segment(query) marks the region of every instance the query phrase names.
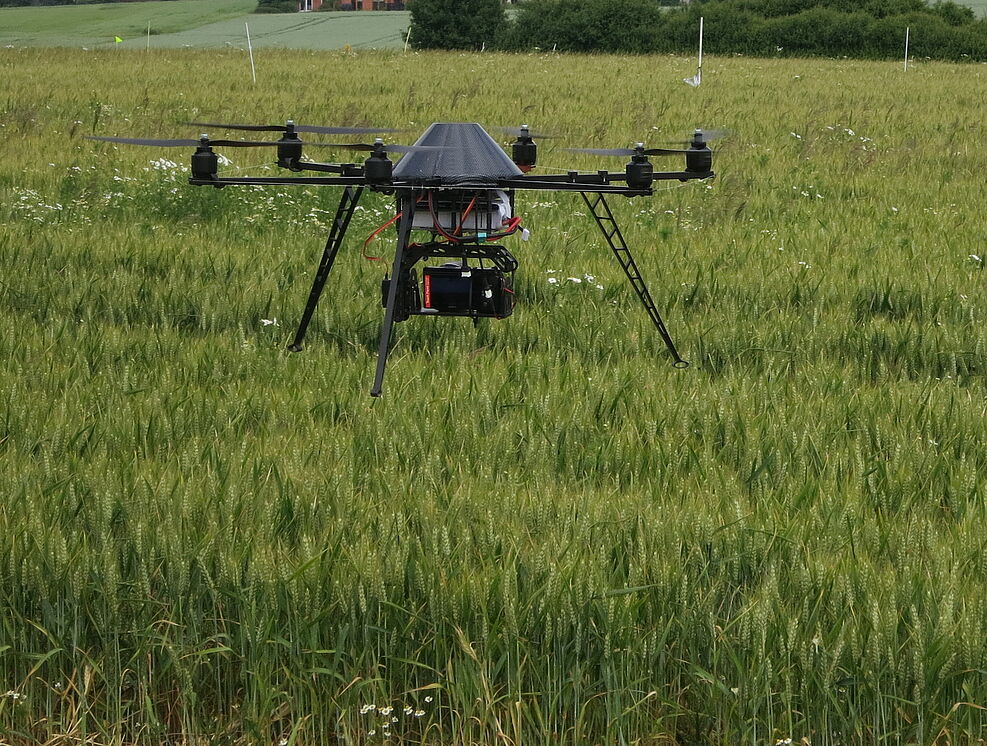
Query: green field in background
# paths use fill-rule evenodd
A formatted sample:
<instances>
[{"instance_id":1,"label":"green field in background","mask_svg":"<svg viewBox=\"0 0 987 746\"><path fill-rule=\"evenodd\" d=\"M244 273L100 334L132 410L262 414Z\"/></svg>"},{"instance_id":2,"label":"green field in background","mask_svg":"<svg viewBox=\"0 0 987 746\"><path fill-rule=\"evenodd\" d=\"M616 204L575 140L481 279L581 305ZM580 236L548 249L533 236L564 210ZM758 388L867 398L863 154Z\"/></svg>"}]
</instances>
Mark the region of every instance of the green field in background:
<instances>
[{"instance_id":1,"label":"green field in background","mask_svg":"<svg viewBox=\"0 0 987 746\"><path fill-rule=\"evenodd\" d=\"M0 45L92 47L104 44L112 44L115 36L129 38L146 35L149 22L153 34L167 34L246 15L256 7L256 0L163 0L158 2L105 4L76 6L0 8Z\"/></svg>"},{"instance_id":2,"label":"green field in background","mask_svg":"<svg viewBox=\"0 0 987 746\"><path fill-rule=\"evenodd\" d=\"M113 44L115 35L123 38L122 48L145 48L147 29L151 23L151 46L155 48L191 48L246 47L244 23L249 23L253 45L258 48L272 47L321 50L342 48L348 45L355 48L391 48L403 45L403 35L409 24L408 12L344 12L262 15L252 14L257 0L177 0L170 1L74 6L11 8L0 9L0 46L94 47ZM987 0L966 0L965 4L974 9L978 16L987 16Z\"/></svg>"},{"instance_id":3,"label":"green field in background","mask_svg":"<svg viewBox=\"0 0 987 746\"><path fill-rule=\"evenodd\" d=\"M178 0L173 2L126 3L98 5L0 9L0 46L100 47L113 46L115 37L122 37L120 48L145 48L148 44L148 24L151 28L150 43L151 48L247 48L245 24L249 24L252 45L256 48L274 47L319 50L344 48L393 48L403 45L403 35L409 24L408 12L343 12L276 14L252 14L256 0Z\"/></svg>"},{"instance_id":4,"label":"green field in background","mask_svg":"<svg viewBox=\"0 0 987 746\"><path fill-rule=\"evenodd\" d=\"M355 48L395 48L404 44L403 34L409 23L409 13L396 11L364 12L325 12L298 14L260 14L229 19L181 32L151 37L151 46L158 48L181 47L204 48L233 47L246 49L245 23L249 23L250 36L254 49L271 47L318 50L337 49L348 46ZM127 39L121 46L143 48L147 42L146 38Z\"/></svg>"}]
</instances>

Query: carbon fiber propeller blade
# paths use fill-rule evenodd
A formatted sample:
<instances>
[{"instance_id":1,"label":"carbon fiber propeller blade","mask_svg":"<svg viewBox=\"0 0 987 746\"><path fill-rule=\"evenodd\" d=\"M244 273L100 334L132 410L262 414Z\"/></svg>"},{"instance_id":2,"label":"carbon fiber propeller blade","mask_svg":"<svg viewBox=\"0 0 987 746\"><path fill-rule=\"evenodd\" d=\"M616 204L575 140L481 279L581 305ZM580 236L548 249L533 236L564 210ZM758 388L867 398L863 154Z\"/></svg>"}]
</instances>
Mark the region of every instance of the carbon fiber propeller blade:
<instances>
[{"instance_id":1,"label":"carbon fiber propeller blade","mask_svg":"<svg viewBox=\"0 0 987 746\"><path fill-rule=\"evenodd\" d=\"M661 148L653 148L640 150L629 148L606 149L590 148L567 148L566 150L573 152L605 156L628 156L635 155L658 156L668 156L685 154L690 151L684 150L676 150Z\"/></svg>"},{"instance_id":2,"label":"carbon fiber propeller blade","mask_svg":"<svg viewBox=\"0 0 987 746\"><path fill-rule=\"evenodd\" d=\"M91 136L86 136L86 139L105 142L132 145L163 147L192 147L200 145L204 141L197 139L155 139ZM335 148L362 151L375 151L376 145L360 143L335 143L311 142L296 140L289 143L309 147ZM274 147L284 145L283 141L248 141L216 139L205 142L210 146L225 147ZM430 151L442 150L442 146L422 146L382 145L385 152L407 153L421 151Z\"/></svg>"},{"instance_id":3,"label":"carbon fiber propeller blade","mask_svg":"<svg viewBox=\"0 0 987 746\"><path fill-rule=\"evenodd\" d=\"M298 132L335 135L337 134L348 135L382 133L393 133L405 131L397 129L381 128L346 127L298 125L293 125L293 131ZM188 122L187 125L208 128L228 129L263 132L287 132L290 128L286 125L262 125Z\"/></svg>"},{"instance_id":4,"label":"carbon fiber propeller blade","mask_svg":"<svg viewBox=\"0 0 987 746\"><path fill-rule=\"evenodd\" d=\"M412 146L392 144L377 145L364 143L337 143L332 146L346 149L360 151L373 151L380 147L386 152L393 153L407 153L423 151L438 151L448 149L443 146Z\"/></svg>"},{"instance_id":5,"label":"carbon fiber propeller blade","mask_svg":"<svg viewBox=\"0 0 987 746\"><path fill-rule=\"evenodd\" d=\"M490 129L496 132L515 137L519 137L523 134L535 139L556 139L560 136L552 134L528 131L525 134L522 127L501 127L491 127Z\"/></svg>"},{"instance_id":6,"label":"carbon fiber propeller blade","mask_svg":"<svg viewBox=\"0 0 987 746\"><path fill-rule=\"evenodd\" d=\"M114 137L86 136L86 139L98 141L131 145L162 147L194 147L203 143L200 139L153 139ZM275 141L266 142L231 140L206 140L207 144L211 146L234 147L258 147L275 146L282 144Z\"/></svg>"},{"instance_id":7,"label":"carbon fiber propeller blade","mask_svg":"<svg viewBox=\"0 0 987 746\"><path fill-rule=\"evenodd\" d=\"M702 137L705 142L713 141L733 134L733 131L728 129L708 129L710 130L701 129ZM673 145L681 145L686 146L691 144L692 138L682 140L661 141L662 144Z\"/></svg>"}]
</instances>

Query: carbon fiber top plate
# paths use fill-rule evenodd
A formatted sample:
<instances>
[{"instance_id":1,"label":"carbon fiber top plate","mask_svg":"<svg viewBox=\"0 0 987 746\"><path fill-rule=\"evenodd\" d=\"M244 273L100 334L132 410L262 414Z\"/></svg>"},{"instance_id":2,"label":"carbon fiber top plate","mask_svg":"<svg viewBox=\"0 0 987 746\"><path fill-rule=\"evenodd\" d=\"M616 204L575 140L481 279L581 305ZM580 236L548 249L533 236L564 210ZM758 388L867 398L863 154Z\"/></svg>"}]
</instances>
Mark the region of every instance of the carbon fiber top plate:
<instances>
[{"instance_id":1,"label":"carbon fiber top plate","mask_svg":"<svg viewBox=\"0 0 987 746\"><path fill-rule=\"evenodd\" d=\"M403 157L393 170L393 181L413 182L438 179L442 185L455 186L494 186L499 179L511 179L524 174L505 152L478 123L434 123L424 132L414 145L440 146L443 150L413 152Z\"/></svg>"}]
</instances>

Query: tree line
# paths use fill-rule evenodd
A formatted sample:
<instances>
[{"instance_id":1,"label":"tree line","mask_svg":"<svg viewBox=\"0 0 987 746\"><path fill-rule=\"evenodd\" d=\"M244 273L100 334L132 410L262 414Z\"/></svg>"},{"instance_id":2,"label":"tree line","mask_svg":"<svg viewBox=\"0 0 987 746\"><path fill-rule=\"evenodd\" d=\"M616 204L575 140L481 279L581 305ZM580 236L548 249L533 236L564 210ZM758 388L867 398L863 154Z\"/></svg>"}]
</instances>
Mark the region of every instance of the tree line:
<instances>
[{"instance_id":1,"label":"tree line","mask_svg":"<svg viewBox=\"0 0 987 746\"><path fill-rule=\"evenodd\" d=\"M663 7L655 0L529 0L518 5L514 14L507 14L500 0L411 0L410 43L417 48L462 49L494 48L512 51L555 50L560 52L688 53L696 50L699 16L704 17L704 48L712 54L741 54L757 56L819 56L881 59L901 57L906 27L910 29L910 51L913 56L947 60L987 60L987 19L978 19L970 8L945 0L930 5L923 0L697 0L685 6Z\"/></svg>"}]
</instances>

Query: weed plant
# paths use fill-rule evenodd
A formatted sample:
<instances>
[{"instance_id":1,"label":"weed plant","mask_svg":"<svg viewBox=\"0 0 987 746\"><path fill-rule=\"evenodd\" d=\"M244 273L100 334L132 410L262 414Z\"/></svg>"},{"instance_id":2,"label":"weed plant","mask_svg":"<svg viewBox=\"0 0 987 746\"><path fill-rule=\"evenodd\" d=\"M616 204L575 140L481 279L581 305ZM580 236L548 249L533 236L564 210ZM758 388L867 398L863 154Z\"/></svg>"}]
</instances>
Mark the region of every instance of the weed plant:
<instances>
[{"instance_id":1,"label":"weed plant","mask_svg":"<svg viewBox=\"0 0 987 746\"><path fill-rule=\"evenodd\" d=\"M273 52L259 56L256 87L242 53L0 50L0 571L0 741L6 744L382 744L776 744L973 744L985 737L987 592L984 276L984 67L813 60L710 59L700 89L681 84L694 64L686 58ZM690 369L676 371L577 195L518 194L531 242L511 244L520 260L517 313L503 323L419 318L398 326L383 399L370 399L384 266L360 258L359 243L393 213L389 199L372 195L357 215L301 354L286 354L338 195L334 190L189 188L186 152L106 146L81 135L192 136L186 120L279 122L423 127L434 120L537 127L563 136L540 147L543 170L623 166L563 152L562 146L615 146L685 137L695 125L736 130L718 149L713 183L660 186L655 198L611 203ZM272 174L266 154L234 150L225 174ZM393 230L369 252L390 255Z\"/></svg>"}]
</instances>

